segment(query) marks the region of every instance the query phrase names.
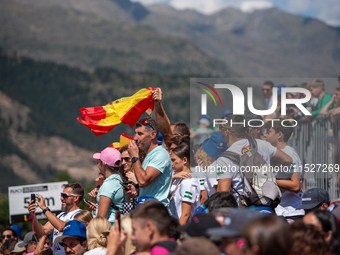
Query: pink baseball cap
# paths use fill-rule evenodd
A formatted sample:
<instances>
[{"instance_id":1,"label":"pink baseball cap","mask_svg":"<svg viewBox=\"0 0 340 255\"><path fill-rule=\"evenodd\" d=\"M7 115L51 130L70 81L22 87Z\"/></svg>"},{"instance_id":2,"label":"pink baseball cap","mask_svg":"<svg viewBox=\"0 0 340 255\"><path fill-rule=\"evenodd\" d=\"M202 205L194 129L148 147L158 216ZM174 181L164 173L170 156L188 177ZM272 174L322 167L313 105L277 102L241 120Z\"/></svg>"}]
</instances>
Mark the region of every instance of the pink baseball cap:
<instances>
[{"instance_id":1,"label":"pink baseball cap","mask_svg":"<svg viewBox=\"0 0 340 255\"><path fill-rule=\"evenodd\" d=\"M98 159L102 161L105 164L114 167L119 167L119 165L121 161L121 154L118 150L111 147L107 147L100 153L95 153L93 156L94 159Z\"/></svg>"}]
</instances>

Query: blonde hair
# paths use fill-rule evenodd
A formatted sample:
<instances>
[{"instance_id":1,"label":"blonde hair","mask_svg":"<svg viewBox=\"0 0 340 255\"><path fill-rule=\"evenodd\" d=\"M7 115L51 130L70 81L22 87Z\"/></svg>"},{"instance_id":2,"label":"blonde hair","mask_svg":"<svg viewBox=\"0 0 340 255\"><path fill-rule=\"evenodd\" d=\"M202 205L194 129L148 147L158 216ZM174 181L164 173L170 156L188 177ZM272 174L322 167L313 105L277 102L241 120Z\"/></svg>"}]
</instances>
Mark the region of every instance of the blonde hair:
<instances>
[{"instance_id":1,"label":"blonde hair","mask_svg":"<svg viewBox=\"0 0 340 255\"><path fill-rule=\"evenodd\" d=\"M127 239L125 245L125 255L129 255L135 251L136 251L136 247L132 244L131 238L132 232L132 222L131 218L129 214L126 214L121 220L121 227L126 231L127 235Z\"/></svg>"},{"instance_id":2,"label":"blonde hair","mask_svg":"<svg viewBox=\"0 0 340 255\"><path fill-rule=\"evenodd\" d=\"M90 249L94 249L100 247L105 249L107 245L107 241L106 234L102 234L104 233L102 232L109 231L111 227L111 225L107 219L103 217L99 216L90 221L86 231L88 245Z\"/></svg>"},{"instance_id":3,"label":"blonde hair","mask_svg":"<svg viewBox=\"0 0 340 255\"><path fill-rule=\"evenodd\" d=\"M307 84L307 88L313 87L315 88L320 86L321 87L323 91L325 91L325 87L324 83L322 79L318 79L316 78L314 79Z\"/></svg>"},{"instance_id":4,"label":"blonde hair","mask_svg":"<svg viewBox=\"0 0 340 255\"><path fill-rule=\"evenodd\" d=\"M90 211L86 210L82 210L82 211L74 216L74 219L79 221L85 224L90 222L93 218L93 217Z\"/></svg>"},{"instance_id":5,"label":"blonde hair","mask_svg":"<svg viewBox=\"0 0 340 255\"><path fill-rule=\"evenodd\" d=\"M197 158L201 159L202 163L203 163L203 167L207 167L213 163L215 159L215 158L212 157L206 153L202 147L201 145L197 150Z\"/></svg>"}]
</instances>

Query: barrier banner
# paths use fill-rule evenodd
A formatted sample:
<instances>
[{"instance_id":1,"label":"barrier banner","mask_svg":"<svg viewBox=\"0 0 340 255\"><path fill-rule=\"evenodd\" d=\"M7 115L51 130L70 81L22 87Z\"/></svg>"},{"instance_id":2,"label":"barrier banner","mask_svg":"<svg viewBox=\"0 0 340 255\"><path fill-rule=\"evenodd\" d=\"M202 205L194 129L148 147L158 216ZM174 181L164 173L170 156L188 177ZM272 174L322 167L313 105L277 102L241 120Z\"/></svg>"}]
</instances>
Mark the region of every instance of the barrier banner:
<instances>
[{"instance_id":1,"label":"barrier banner","mask_svg":"<svg viewBox=\"0 0 340 255\"><path fill-rule=\"evenodd\" d=\"M69 183L64 181L65 182L57 182L37 184L32 185L14 186L8 187L9 208L10 220L10 225L19 222L30 221L31 218L28 212L28 206L31 199L31 194L39 194L43 196L45 200L46 204L55 215L59 214L61 211L61 207L60 194L63 190L63 185ZM43 214L41 209L37 206L36 217L37 220L41 220L46 219L46 216Z\"/></svg>"}]
</instances>

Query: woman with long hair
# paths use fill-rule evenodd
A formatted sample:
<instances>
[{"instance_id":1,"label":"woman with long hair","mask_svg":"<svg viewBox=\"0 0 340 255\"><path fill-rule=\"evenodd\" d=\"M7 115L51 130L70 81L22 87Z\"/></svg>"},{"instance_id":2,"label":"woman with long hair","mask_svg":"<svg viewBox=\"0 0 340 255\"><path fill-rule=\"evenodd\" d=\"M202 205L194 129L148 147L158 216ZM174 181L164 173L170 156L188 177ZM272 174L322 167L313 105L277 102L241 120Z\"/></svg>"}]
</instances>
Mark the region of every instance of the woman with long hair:
<instances>
[{"instance_id":1,"label":"woman with long hair","mask_svg":"<svg viewBox=\"0 0 340 255\"><path fill-rule=\"evenodd\" d=\"M105 218L100 216L91 220L89 223L86 231L88 247L89 247L89 251L84 254L89 255L96 254L100 255L104 255L106 254L107 240L107 234L110 229L111 225L109 221Z\"/></svg>"},{"instance_id":2,"label":"woman with long hair","mask_svg":"<svg viewBox=\"0 0 340 255\"><path fill-rule=\"evenodd\" d=\"M179 224L182 225L186 224L192 217L195 209L199 206L200 194L199 183L197 178L179 178L174 180L171 187L169 196L170 204L170 210L172 215L179 220ZM188 144L184 143L172 149L170 156L171 158L173 171L176 173L184 173L189 174L191 173L190 166L190 147Z\"/></svg>"},{"instance_id":3,"label":"woman with long hair","mask_svg":"<svg viewBox=\"0 0 340 255\"><path fill-rule=\"evenodd\" d=\"M100 171L104 176L105 180L99 190L96 200L97 204L96 213L97 216L101 216L108 219L111 224L115 222L115 215L117 211L122 211L123 207L124 198L124 194L123 189L121 184L123 181L120 172L121 155L119 151L113 148L108 147L101 152L93 155L93 156L97 161L97 165Z\"/></svg>"},{"instance_id":4,"label":"woman with long hair","mask_svg":"<svg viewBox=\"0 0 340 255\"><path fill-rule=\"evenodd\" d=\"M325 240L329 245L330 249L333 254L340 254L340 226L335 216L330 212L326 210L318 210L310 212L303 217L303 221L305 224L314 225L315 228L320 231L324 233Z\"/></svg>"},{"instance_id":5,"label":"woman with long hair","mask_svg":"<svg viewBox=\"0 0 340 255\"><path fill-rule=\"evenodd\" d=\"M119 149L120 154L121 152L122 158L122 164L121 162L122 168L122 176L124 177L124 181L130 181L134 184L137 184L137 181L133 171L133 165L131 161L131 158L128 151L128 145L125 145Z\"/></svg>"},{"instance_id":6,"label":"woman with long hair","mask_svg":"<svg viewBox=\"0 0 340 255\"><path fill-rule=\"evenodd\" d=\"M125 244L125 255L129 255L136 251L136 247L133 244L131 238L133 232L132 225L132 221L130 215L129 216L128 214L124 216L121 221L121 228L126 232L127 236Z\"/></svg>"}]
</instances>

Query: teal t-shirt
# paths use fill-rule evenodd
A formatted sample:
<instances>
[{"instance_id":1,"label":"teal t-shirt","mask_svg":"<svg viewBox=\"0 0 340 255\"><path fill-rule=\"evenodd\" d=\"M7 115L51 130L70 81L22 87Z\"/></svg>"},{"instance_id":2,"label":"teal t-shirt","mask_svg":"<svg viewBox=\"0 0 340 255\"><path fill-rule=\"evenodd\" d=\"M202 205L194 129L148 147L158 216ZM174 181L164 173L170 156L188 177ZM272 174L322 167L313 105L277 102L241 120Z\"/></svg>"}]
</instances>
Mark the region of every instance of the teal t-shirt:
<instances>
[{"instance_id":1,"label":"teal t-shirt","mask_svg":"<svg viewBox=\"0 0 340 255\"><path fill-rule=\"evenodd\" d=\"M122 181L122 179L120 175L116 173L105 179L102 185L99 190L97 197L97 205L96 216L98 212L98 211L100 196L105 196L111 199L112 201L119 209L122 213L124 198L124 192L122 186L118 180ZM110 205L107 218L110 223L113 223L115 220L115 216L116 210L111 206Z\"/></svg>"},{"instance_id":2,"label":"teal t-shirt","mask_svg":"<svg viewBox=\"0 0 340 255\"><path fill-rule=\"evenodd\" d=\"M140 188L139 196L152 196L154 197L168 207L168 202L167 198L171 186L172 170L172 166L170 156L168 152L161 146L159 146L147 154L143 162L142 167L145 171L148 166L150 166L157 169L161 174L155 181L148 186L144 188Z\"/></svg>"}]
</instances>

